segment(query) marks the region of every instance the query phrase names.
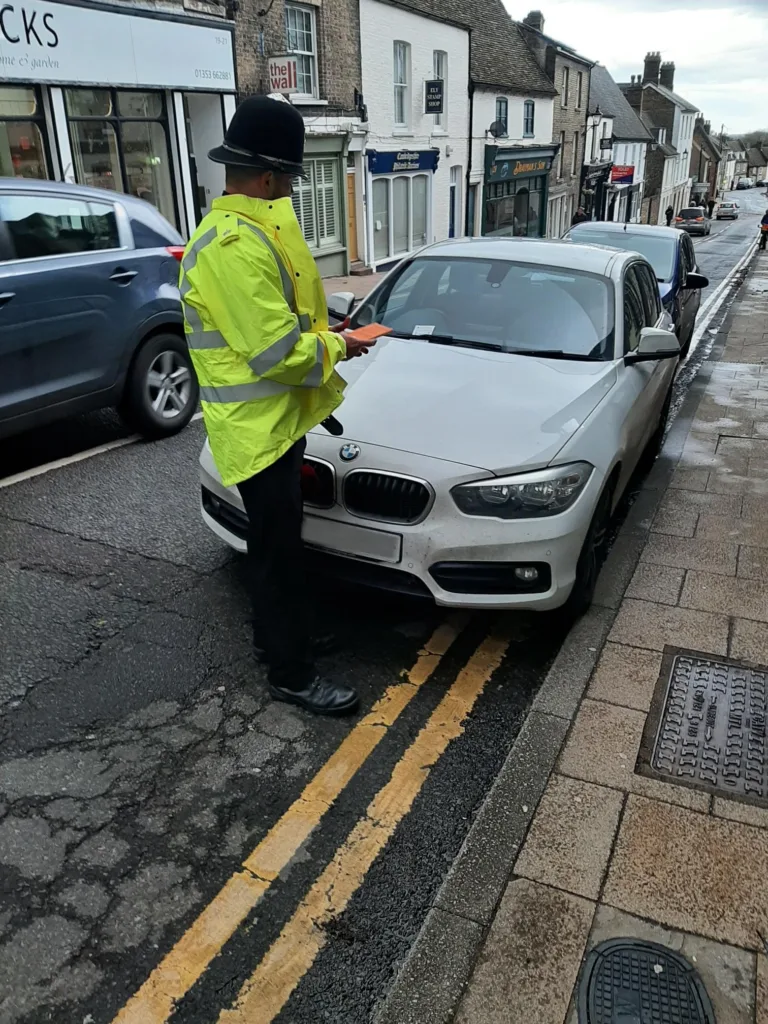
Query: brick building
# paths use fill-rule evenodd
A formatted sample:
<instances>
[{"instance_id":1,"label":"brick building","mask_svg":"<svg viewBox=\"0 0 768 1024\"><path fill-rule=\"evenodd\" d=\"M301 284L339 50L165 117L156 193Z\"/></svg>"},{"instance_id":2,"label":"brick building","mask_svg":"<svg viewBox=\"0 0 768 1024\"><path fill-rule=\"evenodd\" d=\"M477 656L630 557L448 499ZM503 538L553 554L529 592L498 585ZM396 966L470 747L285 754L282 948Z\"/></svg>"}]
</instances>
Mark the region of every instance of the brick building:
<instances>
[{"instance_id":1,"label":"brick building","mask_svg":"<svg viewBox=\"0 0 768 1024\"><path fill-rule=\"evenodd\" d=\"M207 150L219 142L235 106L236 79L232 27L228 7L205 0L112 6L40 1L31 15L9 5L4 10L3 60L0 69L0 175L65 180L133 194L152 202L184 234L189 234L223 183L222 170L207 160Z\"/></svg>"},{"instance_id":2,"label":"brick building","mask_svg":"<svg viewBox=\"0 0 768 1024\"><path fill-rule=\"evenodd\" d=\"M297 183L294 192L294 206L305 237L324 277L344 273L359 259L359 226L356 215L362 199L365 132L360 49L360 13L358 0L306 0L300 4L285 0L264 3L260 0L239 0L235 16L239 97L274 91L269 78L269 58L289 54L297 56L298 88L289 98L304 116L307 133L305 151L308 180Z\"/></svg>"},{"instance_id":3,"label":"brick building","mask_svg":"<svg viewBox=\"0 0 768 1024\"><path fill-rule=\"evenodd\" d=\"M558 153L550 178L547 223L547 236L560 238L570 225L572 217L579 205L586 134L586 124L592 62L578 54L574 50L544 33L544 17L540 11L531 11L519 25L521 33L543 71L554 84L559 94L553 109L553 141L558 144Z\"/></svg>"},{"instance_id":4,"label":"brick building","mask_svg":"<svg viewBox=\"0 0 768 1024\"><path fill-rule=\"evenodd\" d=\"M711 135L711 124L699 115L695 122L692 146L690 169L690 175L692 182L692 200L700 202L709 199L715 199L719 187L720 165L722 158L721 150Z\"/></svg>"},{"instance_id":5,"label":"brick building","mask_svg":"<svg viewBox=\"0 0 768 1024\"><path fill-rule=\"evenodd\" d=\"M642 220L658 224L664 223L666 209L671 206L675 213L688 204L690 197L690 161L695 120L698 110L674 91L675 64L671 62L662 63L660 52L649 52L645 57L643 73L620 86L629 103L653 137L654 143L649 148L646 164L646 183Z\"/></svg>"}]
</instances>

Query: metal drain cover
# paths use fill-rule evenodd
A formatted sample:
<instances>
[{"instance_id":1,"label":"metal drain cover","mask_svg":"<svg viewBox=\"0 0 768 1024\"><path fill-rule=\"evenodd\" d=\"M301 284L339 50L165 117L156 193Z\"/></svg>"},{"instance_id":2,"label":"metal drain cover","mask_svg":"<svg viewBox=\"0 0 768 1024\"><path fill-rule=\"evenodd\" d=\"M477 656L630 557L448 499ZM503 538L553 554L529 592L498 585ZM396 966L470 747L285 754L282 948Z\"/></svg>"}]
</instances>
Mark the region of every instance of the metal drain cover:
<instances>
[{"instance_id":1,"label":"metal drain cover","mask_svg":"<svg viewBox=\"0 0 768 1024\"><path fill-rule=\"evenodd\" d=\"M578 997L579 1024L715 1024L714 1010L697 972L681 955L656 943L631 939L613 939L600 944L590 954L583 968Z\"/></svg>"},{"instance_id":2,"label":"metal drain cover","mask_svg":"<svg viewBox=\"0 0 768 1024\"><path fill-rule=\"evenodd\" d=\"M768 670L725 659L716 659L694 652L667 648L658 685L647 721L636 769L639 773L681 784L705 789L725 796L768 806L768 758L766 754L766 720L768 696Z\"/></svg>"}]
</instances>

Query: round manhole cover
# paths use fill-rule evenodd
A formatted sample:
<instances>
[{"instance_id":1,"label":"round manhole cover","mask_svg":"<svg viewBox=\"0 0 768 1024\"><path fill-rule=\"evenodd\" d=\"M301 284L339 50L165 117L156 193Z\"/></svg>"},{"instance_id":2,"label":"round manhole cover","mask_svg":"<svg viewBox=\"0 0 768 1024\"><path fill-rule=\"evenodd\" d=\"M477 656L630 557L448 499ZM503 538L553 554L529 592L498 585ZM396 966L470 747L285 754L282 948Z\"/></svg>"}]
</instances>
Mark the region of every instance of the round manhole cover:
<instances>
[{"instance_id":1,"label":"round manhole cover","mask_svg":"<svg viewBox=\"0 0 768 1024\"><path fill-rule=\"evenodd\" d=\"M716 1024L711 1003L697 972L681 955L656 943L630 939L613 939L598 945L589 955L583 969L579 992L579 1024Z\"/></svg>"}]
</instances>

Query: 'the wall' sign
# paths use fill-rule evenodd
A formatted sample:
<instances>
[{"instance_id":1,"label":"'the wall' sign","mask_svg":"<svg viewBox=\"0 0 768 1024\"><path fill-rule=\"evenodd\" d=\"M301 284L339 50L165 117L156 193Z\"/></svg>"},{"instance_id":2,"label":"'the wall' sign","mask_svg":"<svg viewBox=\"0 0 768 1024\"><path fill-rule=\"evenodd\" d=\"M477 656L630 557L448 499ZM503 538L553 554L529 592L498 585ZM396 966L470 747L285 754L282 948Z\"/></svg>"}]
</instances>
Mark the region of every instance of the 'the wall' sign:
<instances>
[{"instance_id":1,"label":"'the wall' sign","mask_svg":"<svg viewBox=\"0 0 768 1024\"><path fill-rule=\"evenodd\" d=\"M298 81L298 60L296 56L288 55L271 56L268 61L268 74L271 92L287 94L299 92Z\"/></svg>"}]
</instances>

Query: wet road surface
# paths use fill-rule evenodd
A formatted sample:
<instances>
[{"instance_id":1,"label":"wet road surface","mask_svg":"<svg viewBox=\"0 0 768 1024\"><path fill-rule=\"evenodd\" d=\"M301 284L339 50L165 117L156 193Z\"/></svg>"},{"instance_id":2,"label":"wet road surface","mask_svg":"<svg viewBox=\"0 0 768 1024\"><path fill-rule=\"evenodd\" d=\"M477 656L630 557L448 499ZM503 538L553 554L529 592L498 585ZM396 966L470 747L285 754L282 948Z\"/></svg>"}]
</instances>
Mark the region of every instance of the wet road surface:
<instances>
[{"instance_id":1,"label":"wet road surface","mask_svg":"<svg viewBox=\"0 0 768 1024\"><path fill-rule=\"evenodd\" d=\"M267 700L252 654L242 566L200 522L195 469L203 434L199 421L169 442L132 444L0 489L0 903L0 1023L156 1024L169 1018L187 1024L366 1022L385 993L507 752L560 644L562 633L550 617L445 614L426 604L318 583L320 622L341 634L345 648L324 667L362 692L362 715L347 721L321 721ZM755 236L758 208L695 246L715 289ZM89 435L86 420L67 426L69 444L98 444L111 439L106 415ZM42 435L3 445L26 469L24 451L58 457Z\"/></svg>"}]
</instances>

